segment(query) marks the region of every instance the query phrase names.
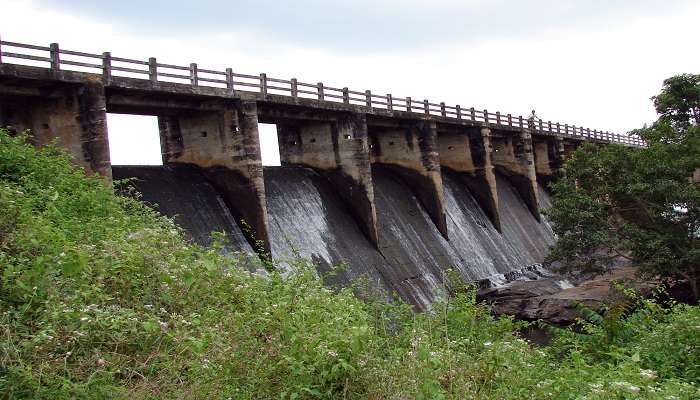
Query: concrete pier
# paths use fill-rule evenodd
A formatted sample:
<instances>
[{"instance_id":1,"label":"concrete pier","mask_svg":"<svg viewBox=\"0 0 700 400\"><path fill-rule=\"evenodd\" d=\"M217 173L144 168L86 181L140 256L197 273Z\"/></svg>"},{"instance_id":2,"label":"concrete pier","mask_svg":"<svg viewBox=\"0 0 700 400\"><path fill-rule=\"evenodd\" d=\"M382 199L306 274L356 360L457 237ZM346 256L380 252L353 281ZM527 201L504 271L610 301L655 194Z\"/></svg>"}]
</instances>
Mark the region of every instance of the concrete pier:
<instances>
[{"instance_id":1,"label":"concrete pier","mask_svg":"<svg viewBox=\"0 0 700 400\"><path fill-rule=\"evenodd\" d=\"M356 220L364 233L376 247L377 243L376 213L369 155L367 124L365 114L350 114L344 113L335 117L330 121L294 121L277 124L279 148L282 165L304 165L315 169L329 180Z\"/></svg>"},{"instance_id":2,"label":"concrete pier","mask_svg":"<svg viewBox=\"0 0 700 400\"><path fill-rule=\"evenodd\" d=\"M388 128L376 127L370 130L371 153L371 162L385 165L389 167L408 183L425 208L438 229L444 237L448 238L440 163L437 140L437 127L434 121L406 121L399 124L400 128Z\"/></svg>"},{"instance_id":3,"label":"concrete pier","mask_svg":"<svg viewBox=\"0 0 700 400\"><path fill-rule=\"evenodd\" d=\"M192 111L174 116L160 116L159 120L164 164L189 164L199 166L219 191L239 223L249 226L250 230L246 233L254 246L269 253L270 249L264 185L258 130L257 107L255 102L244 101L227 103L221 111Z\"/></svg>"},{"instance_id":4,"label":"concrete pier","mask_svg":"<svg viewBox=\"0 0 700 400\"><path fill-rule=\"evenodd\" d=\"M440 130L438 136L438 143L441 167L446 170L455 172L458 178L468 189L497 230L501 231L501 226L498 205L498 198L494 168L491 158L492 150L490 140L490 130L486 128L469 128L456 130Z\"/></svg>"},{"instance_id":5,"label":"concrete pier","mask_svg":"<svg viewBox=\"0 0 700 400\"><path fill-rule=\"evenodd\" d=\"M516 189L532 214L539 222L540 218L537 182L537 178L534 160L531 132L527 129L511 132L505 131L497 131L492 135L493 157L493 163L498 172L506 176Z\"/></svg>"},{"instance_id":6,"label":"concrete pier","mask_svg":"<svg viewBox=\"0 0 700 400\"><path fill-rule=\"evenodd\" d=\"M39 146L54 142L69 152L79 166L83 167L88 174L96 173L111 179L111 168L106 120L106 104L104 87L99 80L90 80L78 85L62 85L42 90L21 90L21 88L0 88L0 126L5 126L16 132L31 131L34 142Z\"/></svg>"},{"instance_id":7,"label":"concrete pier","mask_svg":"<svg viewBox=\"0 0 700 400\"><path fill-rule=\"evenodd\" d=\"M533 148L534 152L535 168L538 181L545 185L560 175L565 159L565 153L564 140L554 137L533 138Z\"/></svg>"}]
</instances>

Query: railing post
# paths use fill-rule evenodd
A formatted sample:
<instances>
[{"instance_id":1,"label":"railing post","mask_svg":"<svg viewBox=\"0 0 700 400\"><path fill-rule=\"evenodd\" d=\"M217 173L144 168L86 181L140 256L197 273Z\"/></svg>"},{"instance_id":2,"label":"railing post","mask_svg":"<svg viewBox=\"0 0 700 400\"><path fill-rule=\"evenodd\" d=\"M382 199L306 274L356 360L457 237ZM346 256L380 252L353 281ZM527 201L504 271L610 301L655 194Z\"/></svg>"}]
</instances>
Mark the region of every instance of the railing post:
<instances>
[{"instance_id":1,"label":"railing post","mask_svg":"<svg viewBox=\"0 0 700 400\"><path fill-rule=\"evenodd\" d=\"M518 124L520 128L523 128L524 127L524 123L523 118L520 114L520 116L518 116Z\"/></svg>"},{"instance_id":2,"label":"railing post","mask_svg":"<svg viewBox=\"0 0 700 400\"><path fill-rule=\"evenodd\" d=\"M192 86L198 86L198 68L196 63L191 63L190 66L190 82Z\"/></svg>"},{"instance_id":3,"label":"railing post","mask_svg":"<svg viewBox=\"0 0 700 400\"><path fill-rule=\"evenodd\" d=\"M565 128L564 133L565 135L569 135L569 129L568 124L565 124L564 126Z\"/></svg>"},{"instance_id":4,"label":"railing post","mask_svg":"<svg viewBox=\"0 0 700 400\"><path fill-rule=\"evenodd\" d=\"M487 123L489 122L489 117L487 109L484 109L483 112L484 118L484 122Z\"/></svg>"},{"instance_id":5,"label":"railing post","mask_svg":"<svg viewBox=\"0 0 700 400\"><path fill-rule=\"evenodd\" d=\"M393 111L393 98L391 94L387 94L387 110L389 111Z\"/></svg>"},{"instance_id":6,"label":"railing post","mask_svg":"<svg viewBox=\"0 0 700 400\"><path fill-rule=\"evenodd\" d=\"M294 97L298 97L298 85L297 80L296 78L292 78L291 81L291 96Z\"/></svg>"},{"instance_id":7,"label":"railing post","mask_svg":"<svg viewBox=\"0 0 700 400\"><path fill-rule=\"evenodd\" d=\"M423 102L424 113L426 114L430 114L429 103L427 99L426 98Z\"/></svg>"},{"instance_id":8,"label":"railing post","mask_svg":"<svg viewBox=\"0 0 700 400\"><path fill-rule=\"evenodd\" d=\"M111 53L109 52L104 52L102 56L102 69L103 79L105 83L110 83L112 78L111 61Z\"/></svg>"},{"instance_id":9,"label":"railing post","mask_svg":"<svg viewBox=\"0 0 700 400\"><path fill-rule=\"evenodd\" d=\"M577 135L576 126L574 125L572 125L573 136L579 136Z\"/></svg>"},{"instance_id":10,"label":"railing post","mask_svg":"<svg viewBox=\"0 0 700 400\"><path fill-rule=\"evenodd\" d=\"M318 98L319 101L323 101L324 99L324 87L322 82L318 82L317 86Z\"/></svg>"},{"instance_id":11,"label":"railing post","mask_svg":"<svg viewBox=\"0 0 700 400\"><path fill-rule=\"evenodd\" d=\"M501 125L501 116L500 111L497 111L496 114L496 121L497 125Z\"/></svg>"},{"instance_id":12,"label":"railing post","mask_svg":"<svg viewBox=\"0 0 700 400\"><path fill-rule=\"evenodd\" d=\"M587 136L590 137L591 137L590 133L591 133L589 128L586 128L587 132Z\"/></svg>"},{"instance_id":13,"label":"railing post","mask_svg":"<svg viewBox=\"0 0 700 400\"><path fill-rule=\"evenodd\" d=\"M158 81L157 70L157 63L156 58L152 57L148 59L149 75L149 79L151 83L155 83Z\"/></svg>"},{"instance_id":14,"label":"railing post","mask_svg":"<svg viewBox=\"0 0 700 400\"><path fill-rule=\"evenodd\" d=\"M412 112L411 101L411 97L406 97L406 111L408 112Z\"/></svg>"},{"instance_id":15,"label":"railing post","mask_svg":"<svg viewBox=\"0 0 700 400\"><path fill-rule=\"evenodd\" d=\"M550 121L548 121L548 131L551 135L552 129L552 122Z\"/></svg>"},{"instance_id":16,"label":"railing post","mask_svg":"<svg viewBox=\"0 0 700 400\"><path fill-rule=\"evenodd\" d=\"M441 116L446 117L446 110L445 103L443 102L441 102L440 105L441 112Z\"/></svg>"},{"instance_id":17,"label":"railing post","mask_svg":"<svg viewBox=\"0 0 700 400\"><path fill-rule=\"evenodd\" d=\"M51 43L49 47L50 47L50 68L53 70L60 70L60 54L59 47L58 43Z\"/></svg>"},{"instance_id":18,"label":"railing post","mask_svg":"<svg viewBox=\"0 0 700 400\"><path fill-rule=\"evenodd\" d=\"M2 64L2 38L0 35L0 64Z\"/></svg>"},{"instance_id":19,"label":"railing post","mask_svg":"<svg viewBox=\"0 0 700 400\"><path fill-rule=\"evenodd\" d=\"M343 102L346 104L350 104L349 91L348 87L344 87L342 90Z\"/></svg>"},{"instance_id":20,"label":"railing post","mask_svg":"<svg viewBox=\"0 0 700 400\"><path fill-rule=\"evenodd\" d=\"M543 128L543 122L540 118L539 123L539 132L542 132Z\"/></svg>"},{"instance_id":21,"label":"railing post","mask_svg":"<svg viewBox=\"0 0 700 400\"><path fill-rule=\"evenodd\" d=\"M366 90L365 93L365 100L366 106L370 108L372 107L372 103L371 92L370 90Z\"/></svg>"},{"instance_id":22,"label":"railing post","mask_svg":"<svg viewBox=\"0 0 700 400\"><path fill-rule=\"evenodd\" d=\"M456 104L456 109L457 119L462 119L461 105L460 107L459 103L457 106Z\"/></svg>"},{"instance_id":23,"label":"railing post","mask_svg":"<svg viewBox=\"0 0 700 400\"><path fill-rule=\"evenodd\" d=\"M232 68L226 68L225 75L226 73L226 82L227 88L232 94L234 91L234 81L233 72Z\"/></svg>"},{"instance_id":24,"label":"railing post","mask_svg":"<svg viewBox=\"0 0 700 400\"><path fill-rule=\"evenodd\" d=\"M474 107L471 107L470 110L470 119L473 121L477 120L476 119L476 112Z\"/></svg>"},{"instance_id":25,"label":"railing post","mask_svg":"<svg viewBox=\"0 0 700 400\"><path fill-rule=\"evenodd\" d=\"M512 116L509 112L509 114L507 114L507 119L509 127L510 126L512 126Z\"/></svg>"},{"instance_id":26,"label":"railing post","mask_svg":"<svg viewBox=\"0 0 700 400\"><path fill-rule=\"evenodd\" d=\"M265 73L261 73L260 76L260 93L264 96L268 95L267 94L267 78Z\"/></svg>"},{"instance_id":27,"label":"railing post","mask_svg":"<svg viewBox=\"0 0 700 400\"><path fill-rule=\"evenodd\" d=\"M559 128L561 128L560 123L557 122L556 127L557 125L557 134L560 134L561 133L561 129Z\"/></svg>"}]
</instances>

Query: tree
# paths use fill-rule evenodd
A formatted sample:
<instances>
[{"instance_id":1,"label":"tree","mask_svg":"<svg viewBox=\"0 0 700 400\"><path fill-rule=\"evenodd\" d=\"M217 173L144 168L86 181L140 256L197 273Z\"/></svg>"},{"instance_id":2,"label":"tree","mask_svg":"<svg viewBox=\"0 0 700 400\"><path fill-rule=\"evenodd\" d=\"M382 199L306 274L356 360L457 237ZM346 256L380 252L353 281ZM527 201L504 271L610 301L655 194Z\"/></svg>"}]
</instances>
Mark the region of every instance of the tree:
<instances>
[{"instance_id":1,"label":"tree","mask_svg":"<svg viewBox=\"0 0 700 400\"><path fill-rule=\"evenodd\" d=\"M580 146L565 164L563 177L552 185L553 203L548 215L559 238L545 261L565 271L605 272L622 258L639 267L640 274L646 277L660 277L675 280L684 279L688 281L696 301L700 296L700 182L694 182L692 177L700 168L700 75L683 74L665 80L661 93L652 98L659 117L654 124L631 132L644 138L648 145L644 148L632 148L613 144L604 146L587 143Z\"/></svg>"}]
</instances>

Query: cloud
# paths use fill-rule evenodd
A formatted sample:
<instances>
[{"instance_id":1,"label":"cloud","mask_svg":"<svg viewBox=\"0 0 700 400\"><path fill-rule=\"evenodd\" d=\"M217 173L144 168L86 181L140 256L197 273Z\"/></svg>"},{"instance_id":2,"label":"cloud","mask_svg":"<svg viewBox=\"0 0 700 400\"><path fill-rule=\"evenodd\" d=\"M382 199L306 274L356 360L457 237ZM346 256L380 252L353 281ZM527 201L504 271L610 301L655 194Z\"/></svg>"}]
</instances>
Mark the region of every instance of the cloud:
<instances>
[{"instance_id":1,"label":"cloud","mask_svg":"<svg viewBox=\"0 0 700 400\"><path fill-rule=\"evenodd\" d=\"M352 51L340 44L357 31L368 29L368 25L338 25L327 35L338 34L337 38L320 38L308 33L309 41L283 35L289 27L276 27L260 15L256 22L236 23L241 17L235 1L224 10L200 3L191 3L209 13L229 14L212 17L210 23L195 24L180 15L191 9L179 7L180 3L132 6L130 19L124 8L109 16L115 6L106 4L103 11L90 3L80 10L78 2L47 0L2 0L3 21L0 33L4 39L39 44L59 42L62 48L99 53L110 50L114 55L145 60L154 55L161 62L185 65L195 61L203 68L222 70L231 66L236 71L251 74L266 72L268 76L288 79L294 77L309 83L323 82L327 85L377 93L452 104L526 115L533 107L543 119L623 133L656 119L650 98L659 91L663 79L678 73L700 71L700 53L693 51L700 14L700 4L670 3L676 5L660 11L658 3L644 2L633 12L624 11L627 1L591 2L586 4L605 6L609 15L592 6L584 7L580 1L529 2L522 34L508 34L489 27L494 33L482 33L478 40L463 40L462 33L441 41L428 27L433 19L426 4L415 0L378 2L373 19L378 22L394 8L406 8L397 19L386 19L383 24L397 23L400 39L384 34L375 25L371 52L357 48ZM444 17L445 30L465 31L472 29L463 17L469 13L514 13L508 21L524 18L518 11L525 6L502 1L490 2L472 1L465 3L439 0L430 6L452 10L455 15ZM340 5L300 0L296 3L319 19L326 13L340 11ZM422 26L398 24L401 19L408 20L409 15L426 23ZM424 45L400 45L401 33ZM287 17L287 25L304 26L298 14ZM557 25L547 25L545 16L559 15ZM283 2L273 14L281 14L291 6ZM268 35L254 35L255 29L262 30L269 25ZM370 1L358 0L354 4L370 7ZM203 15L194 15L193 20L209 21ZM427 15L420 20L416 10L421 10ZM363 36L358 34L356 42L361 44ZM229 25L218 21L231 18ZM424 35L410 36L414 30Z\"/></svg>"},{"instance_id":2,"label":"cloud","mask_svg":"<svg viewBox=\"0 0 700 400\"><path fill-rule=\"evenodd\" d=\"M192 35L205 35L235 33L249 43L270 42L334 52L368 53L377 52L385 54L497 38L515 38L564 27L584 27L594 29L621 22L632 17L660 15L690 3L682 0L669 0L662 2L650 0L533 0L529 1L483 0L439 0L435 1L363 0L344 1L310 0L283 1L277 0L142 1L138 0L106 1L60 0L40 0L36 3L49 9L83 16L92 20L107 21L132 34L148 36L171 36L180 38Z\"/></svg>"}]
</instances>

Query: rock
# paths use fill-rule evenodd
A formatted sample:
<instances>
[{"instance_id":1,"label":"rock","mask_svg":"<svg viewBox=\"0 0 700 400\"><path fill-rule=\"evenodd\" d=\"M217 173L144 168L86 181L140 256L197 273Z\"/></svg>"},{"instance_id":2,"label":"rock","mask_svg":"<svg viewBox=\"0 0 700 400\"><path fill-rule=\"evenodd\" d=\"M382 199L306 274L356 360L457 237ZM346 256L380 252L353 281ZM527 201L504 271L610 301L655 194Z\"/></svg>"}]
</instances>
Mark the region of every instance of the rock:
<instances>
[{"instance_id":1,"label":"rock","mask_svg":"<svg viewBox=\"0 0 700 400\"><path fill-rule=\"evenodd\" d=\"M632 267L621 267L607 274L584 281L573 287L566 287L561 278L551 278L535 281L517 281L502 287L488 289L479 292L477 298L490 304L495 315L511 315L524 320L543 320L554 324L563 325L573 323L579 316L578 304L594 309L600 309L602 305L612 302L623 295L614 287L612 282L621 281L642 291L648 291L657 284L653 282L640 282L635 278L636 268Z\"/></svg>"}]
</instances>

